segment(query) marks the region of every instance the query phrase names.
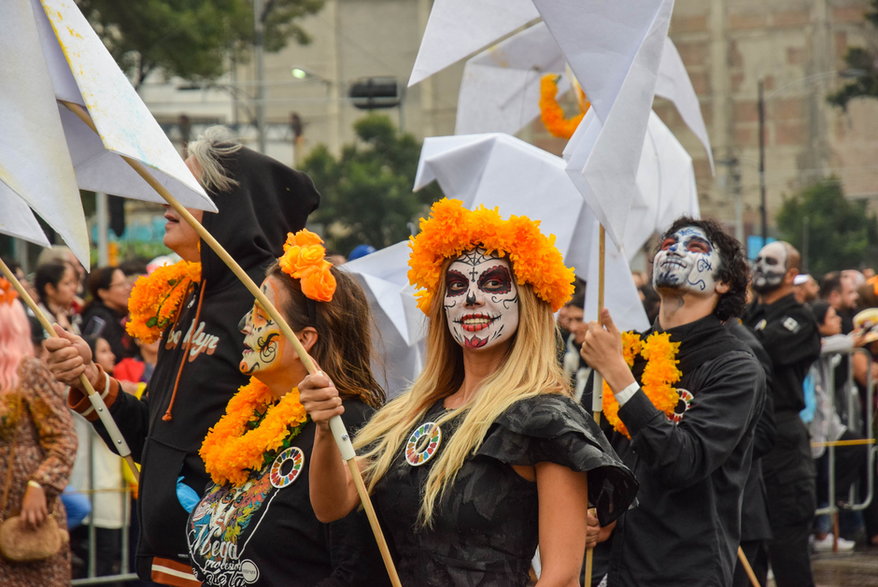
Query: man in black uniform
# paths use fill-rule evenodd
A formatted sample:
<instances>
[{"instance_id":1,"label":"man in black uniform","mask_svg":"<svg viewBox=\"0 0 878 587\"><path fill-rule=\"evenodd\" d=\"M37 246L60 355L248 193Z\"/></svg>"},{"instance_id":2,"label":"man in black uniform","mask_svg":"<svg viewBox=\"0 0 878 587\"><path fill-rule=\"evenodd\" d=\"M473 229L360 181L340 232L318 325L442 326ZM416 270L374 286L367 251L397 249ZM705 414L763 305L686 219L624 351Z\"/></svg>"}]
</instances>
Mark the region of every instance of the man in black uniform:
<instances>
[{"instance_id":1,"label":"man in black uniform","mask_svg":"<svg viewBox=\"0 0 878 587\"><path fill-rule=\"evenodd\" d=\"M815 471L810 449L808 431L798 414L804 407L803 381L812 363L819 357L820 337L813 314L795 299L793 281L799 270L799 252L787 242L777 241L768 244L761 250L755 264L752 287L759 298L747 309L744 321L755 333L772 360L773 374L770 389L774 405L776 440L774 447L762 460L763 475L766 487L769 516L773 537L769 544L769 559L778 587L808 587L813 585L808 542L816 506Z\"/></svg>"},{"instance_id":2,"label":"man in black uniform","mask_svg":"<svg viewBox=\"0 0 878 587\"><path fill-rule=\"evenodd\" d=\"M750 350L723 326L723 322L742 312L749 273L740 244L713 222L680 217L666 232L654 260L653 283L662 300L654 327L640 338L645 341L651 333L666 334L680 346L675 358L682 377L672 384L680 399L670 415L654 407L656 371L662 358L637 354L630 369L624 357L619 333L605 310L600 323L590 322L581 353L588 363L602 374L618 406L618 419L627 429L630 439L620 431L613 434L613 444L623 461L633 470L639 483L638 506L625 514L613 531L608 584L627 586L731 585L740 534L742 494L750 471L755 425L761 414L765 395L765 375Z\"/></svg>"}]
</instances>

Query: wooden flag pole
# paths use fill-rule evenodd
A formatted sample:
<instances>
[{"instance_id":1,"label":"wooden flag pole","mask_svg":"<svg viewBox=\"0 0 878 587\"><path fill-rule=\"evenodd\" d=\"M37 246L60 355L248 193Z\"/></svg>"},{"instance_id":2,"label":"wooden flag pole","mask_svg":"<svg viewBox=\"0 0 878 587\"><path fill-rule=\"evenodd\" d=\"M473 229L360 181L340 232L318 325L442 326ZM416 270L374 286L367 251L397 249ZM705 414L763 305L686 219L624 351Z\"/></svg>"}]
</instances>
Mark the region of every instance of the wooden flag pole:
<instances>
[{"instance_id":1,"label":"wooden flag pole","mask_svg":"<svg viewBox=\"0 0 878 587\"><path fill-rule=\"evenodd\" d=\"M79 377L80 384L87 394L88 398L100 420L104 425L118 454L123 458L130 468L135 480L139 482L139 471L132 456L129 448L113 418L110 414L102 397L96 391L83 373ZM55 332L51 323L5 262L0 259L0 271L12 285L26 305L30 308L44 330L54 337Z\"/></svg>"},{"instance_id":2,"label":"wooden flag pole","mask_svg":"<svg viewBox=\"0 0 878 587\"><path fill-rule=\"evenodd\" d=\"M602 223L599 228L598 293L598 306L597 310L599 322L605 303L605 269L606 247L606 231ZM600 425L602 406L603 381L601 375L594 370L592 397L592 410L595 423ZM584 586L591 587L593 569L593 548L587 548L585 558L585 565ZM596 513L591 508L590 513Z\"/></svg>"},{"instance_id":3,"label":"wooden flag pole","mask_svg":"<svg viewBox=\"0 0 878 587\"><path fill-rule=\"evenodd\" d=\"M761 587L759 582L742 548L739 546L737 550L737 554L739 561L744 569L746 574L750 581L753 587Z\"/></svg>"},{"instance_id":4,"label":"wooden flag pole","mask_svg":"<svg viewBox=\"0 0 878 587\"><path fill-rule=\"evenodd\" d=\"M257 285L221 245L161 183L138 161L120 155L136 173L142 177L198 234L201 239L214 251L278 325L281 331L291 343L309 374L315 374L317 370L308 354L285 319ZM356 460L356 455L341 417L336 415L330 422L330 428L343 458L347 464L374 535L387 571L393 585L400 586L401 584L380 526ZM86 110L77 104L59 101L95 132L98 132Z\"/></svg>"}]
</instances>

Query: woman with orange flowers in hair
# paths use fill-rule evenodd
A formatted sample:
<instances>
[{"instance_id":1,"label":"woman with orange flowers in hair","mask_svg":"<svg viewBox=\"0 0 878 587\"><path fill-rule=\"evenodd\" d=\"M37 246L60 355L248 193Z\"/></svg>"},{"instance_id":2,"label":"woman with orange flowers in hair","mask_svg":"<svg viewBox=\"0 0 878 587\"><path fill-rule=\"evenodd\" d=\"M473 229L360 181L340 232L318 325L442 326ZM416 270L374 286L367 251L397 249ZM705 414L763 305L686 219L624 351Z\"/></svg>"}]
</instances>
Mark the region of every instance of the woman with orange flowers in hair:
<instances>
[{"instance_id":1,"label":"woman with orange flowers in hair","mask_svg":"<svg viewBox=\"0 0 878 587\"><path fill-rule=\"evenodd\" d=\"M578 585L586 541L586 512L590 502L605 523L618 517L632 501L637 484L589 416L572 398L569 385L557 362L554 312L572 295L573 271L563 265L561 254L530 219L516 216L504 221L494 209L465 210L457 200L443 200L433 205L431 218L421 221L421 233L412 239L409 278L419 291L419 305L429 318L426 367L409 390L382 407L355 438L360 464L404 585L526 585L532 558L539 543L542 571L538 585ZM302 401L317 426L311 465L311 502L318 518L327 522L347 514L359 502L351 478L331 438L327 420L346 411L332 372L308 375L299 385Z\"/></svg>"},{"instance_id":2,"label":"woman with orange flowers in hair","mask_svg":"<svg viewBox=\"0 0 878 587\"><path fill-rule=\"evenodd\" d=\"M187 532L191 561L197 577L206 585L382 585L388 580L364 515L360 511L329 525L318 522L309 503L309 464L316 425L308 418L295 386L307 373L292 344L286 339L275 321L256 303L240 322L245 344L239 370L251 379L230 400L223 416L205 437L200 453L213 482L190 515ZM260 288L287 320L305 349L336 382L346 409L344 419L348 430L357 430L384 400L384 393L370 371L370 315L363 291L352 278L326 261L321 238L305 229L288 238L284 255L269 270Z\"/></svg>"}]
</instances>

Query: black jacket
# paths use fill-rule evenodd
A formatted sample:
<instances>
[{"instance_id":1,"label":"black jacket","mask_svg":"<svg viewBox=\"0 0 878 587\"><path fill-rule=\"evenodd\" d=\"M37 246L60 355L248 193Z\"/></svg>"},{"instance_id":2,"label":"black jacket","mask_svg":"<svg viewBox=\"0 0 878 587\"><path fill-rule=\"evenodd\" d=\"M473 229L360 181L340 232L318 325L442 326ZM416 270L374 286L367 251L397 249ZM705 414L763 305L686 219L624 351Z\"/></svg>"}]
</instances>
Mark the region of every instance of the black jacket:
<instances>
[{"instance_id":1,"label":"black jacket","mask_svg":"<svg viewBox=\"0 0 878 587\"><path fill-rule=\"evenodd\" d=\"M243 339L237 323L252 306L253 297L211 249L201 243L202 282L181 307L178 323L163 333L156 368L142 401L124 393L108 393L109 410L121 429L136 461L142 464L137 515L140 529L136 572L145 580L151 577L153 556L188 564L186 533L187 512L180 506L175 493L176 480L180 475L188 486L201 492L209 480L197 451L208 429L218 420L231 396L247 380L239 371ZM258 285L263 280L266 267L281 254L286 234L304 227L308 214L317 207L320 197L309 177L245 147L223 160L226 170L240 184L228 191L210 193L220 212L204 214L202 223ZM107 440L101 424L95 426ZM193 323L200 306L199 321Z\"/></svg>"},{"instance_id":2,"label":"black jacket","mask_svg":"<svg viewBox=\"0 0 878 587\"><path fill-rule=\"evenodd\" d=\"M666 585L729 586L740 536L741 499L751 462L754 429L765 398L764 373L750 351L721 325L716 317L710 316L669 330L672 341L681 342L678 358L682 377L675 387L689 391L695 397L676 426L652 404L641 389L619 410L619 416L633 436L630 441L618 433L614 435L614 447L639 481L638 505L623 516L613 534L609 585ZM635 377L642 373L643 362L634 363Z\"/></svg>"},{"instance_id":3,"label":"black jacket","mask_svg":"<svg viewBox=\"0 0 878 587\"><path fill-rule=\"evenodd\" d=\"M792 293L770 304L750 304L743 321L754 333L771 359L773 370L771 389L776 415L791 412L798 414L805 406L804 402L803 381L810 367L819 356L820 350L820 337L815 319L811 311L796 300Z\"/></svg>"}]
</instances>

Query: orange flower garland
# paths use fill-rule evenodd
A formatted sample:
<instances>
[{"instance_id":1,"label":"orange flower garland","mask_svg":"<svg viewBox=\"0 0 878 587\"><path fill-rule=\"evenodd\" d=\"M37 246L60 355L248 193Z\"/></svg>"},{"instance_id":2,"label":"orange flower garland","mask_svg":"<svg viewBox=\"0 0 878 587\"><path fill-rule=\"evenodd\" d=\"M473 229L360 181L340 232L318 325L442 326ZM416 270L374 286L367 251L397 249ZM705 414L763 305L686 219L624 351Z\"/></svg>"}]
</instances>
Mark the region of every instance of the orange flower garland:
<instances>
[{"instance_id":1,"label":"orange flower garland","mask_svg":"<svg viewBox=\"0 0 878 587\"><path fill-rule=\"evenodd\" d=\"M225 414L208 432L203 442L199 453L212 480L218 484L230 483L237 486L246 482L251 473L259 471L274 454L299 433L309 417L301 403L298 389L294 388L276 403L268 387L252 376L249 383L241 387L228 403Z\"/></svg>"},{"instance_id":2,"label":"orange flower garland","mask_svg":"<svg viewBox=\"0 0 878 587\"><path fill-rule=\"evenodd\" d=\"M508 257L511 261L517 283L530 284L539 298L546 302L556 311L573 295L574 270L564 265L563 257L554 244L555 235L545 236L539 231L539 223L524 216L510 216L508 220L503 220L496 209L490 209L480 206L472 211L465 208L460 200L445 198L433 204L429 218L420 220L421 233L410 238L409 281L417 290L418 306L425 314L441 281L441 270L444 259L454 258L477 245L489 252Z\"/></svg>"},{"instance_id":3,"label":"orange flower garland","mask_svg":"<svg viewBox=\"0 0 878 587\"><path fill-rule=\"evenodd\" d=\"M148 343L159 339L164 329L174 322L177 313L190 284L200 282L201 278L201 263L180 261L174 264L158 267L151 274L138 278L134 285L128 302L129 320L126 325L126 331L132 336Z\"/></svg>"},{"instance_id":4,"label":"orange flower garland","mask_svg":"<svg viewBox=\"0 0 878 587\"><path fill-rule=\"evenodd\" d=\"M679 381L682 375L677 366L678 361L676 357L680 343L670 341L670 333L653 332L645 341L636 333L625 331L622 335L623 356L629 367L633 366L635 358L639 354L647 361L641 377L641 387L654 406L668 416L672 415L679 401L679 394L673 385ZM609 423L618 431L630 438L630 434L618 416L619 405L610 387L604 381L603 388L603 412Z\"/></svg>"},{"instance_id":5,"label":"orange flower garland","mask_svg":"<svg viewBox=\"0 0 878 587\"><path fill-rule=\"evenodd\" d=\"M336 281L330 270L331 263L325 260L326 252L323 246L323 241L316 233L303 229L294 234L290 232L283 246L284 253L278 260L281 269L290 276L299 280L303 294L310 299L323 302L331 301L336 288Z\"/></svg>"},{"instance_id":6,"label":"orange flower garland","mask_svg":"<svg viewBox=\"0 0 878 587\"><path fill-rule=\"evenodd\" d=\"M540 81L540 98L539 103L542 122L547 130L554 136L566 139L571 137L582 120L590 105L581 90L577 89L580 94L581 112L567 119L563 110L557 100L558 87L557 83L560 76L553 74L545 74Z\"/></svg>"}]
</instances>

